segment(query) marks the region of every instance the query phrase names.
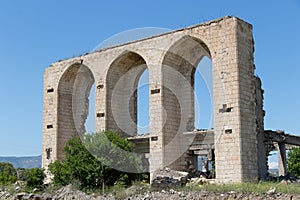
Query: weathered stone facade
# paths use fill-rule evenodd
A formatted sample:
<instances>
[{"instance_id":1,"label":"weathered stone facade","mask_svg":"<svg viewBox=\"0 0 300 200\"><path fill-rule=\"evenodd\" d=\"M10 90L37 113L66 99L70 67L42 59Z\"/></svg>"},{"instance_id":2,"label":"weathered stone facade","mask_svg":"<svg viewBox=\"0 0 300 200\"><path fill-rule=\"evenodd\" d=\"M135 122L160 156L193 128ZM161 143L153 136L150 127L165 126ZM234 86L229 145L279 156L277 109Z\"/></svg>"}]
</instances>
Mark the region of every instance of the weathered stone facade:
<instances>
[{"instance_id":1,"label":"weathered stone facade","mask_svg":"<svg viewBox=\"0 0 300 200\"><path fill-rule=\"evenodd\" d=\"M91 86L95 83L96 87L96 130L114 130L125 136L134 136L137 132L136 90L139 78L145 69L149 69L150 105L150 128L149 151L150 172L167 166L175 170L184 170L186 163L186 153L193 140L182 133L194 130L194 77L195 69L203 57L208 57L212 60L213 76L214 132L214 140L216 171L216 179L220 182L241 182L259 177L258 160L258 134L263 132L263 121L260 117L262 104L257 102L258 94L260 87L254 74L255 69L253 56L254 44L251 25L235 17L225 17L220 19L140 40L100 50L96 52L82 56L57 62L46 69L44 78L43 148L42 157L42 166L46 167L50 163L58 159L63 159L63 148L66 142L73 134L84 134L84 123L87 117L88 99Z\"/></svg>"}]
</instances>

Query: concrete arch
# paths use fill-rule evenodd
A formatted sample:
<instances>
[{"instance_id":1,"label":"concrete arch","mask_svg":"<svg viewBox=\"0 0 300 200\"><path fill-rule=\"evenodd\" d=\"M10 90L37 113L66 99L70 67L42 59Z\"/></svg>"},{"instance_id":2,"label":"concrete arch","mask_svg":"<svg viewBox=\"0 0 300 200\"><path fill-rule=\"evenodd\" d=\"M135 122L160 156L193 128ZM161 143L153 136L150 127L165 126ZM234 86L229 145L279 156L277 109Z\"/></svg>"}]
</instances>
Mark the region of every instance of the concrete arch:
<instances>
[{"instance_id":1,"label":"concrete arch","mask_svg":"<svg viewBox=\"0 0 300 200\"><path fill-rule=\"evenodd\" d=\"M165 48L164 52L161 56L160 62L165 64L170 57L170 56L181 57L181 60L184 60L192 65L194 65L200 62L201 58L201 57L198 56L199 52L204 55L210 58L211 60L211 48L209 47L209 43L202 39L201 36L197 35L193 34L195 35L185 35L174 38L170 44L167 46L163 48Z\"/></svg>"},{"instance_id":2,"label":"concrete arch","mask_svg":"<svg viewBox=\"0 0 300 200\"><path fill-rule=\"evenodd\" d=\"M108 70L106 76L106 103L107 101L106 110L106 130L112 130L117 132L126 137L133 136L137 134L137 88L139 79L142 74L147 68L147 64L142 56L132 51L125 51L113 61Z\"/></svg>"},{"instance_id":3,"label":"concrete arch","mask_svg":"<svg viewBox=\"0 0 300 200\"><path fill-rule=\"evenodd\" d=\"M200 39L187 35L185 35L173 43L165 53L162 63L162 73L163 87L162 91L163 99L162 103L167 117L163 129L163 134L165 150L165 158L164 163L172 168L175 168L179 170L184 166L185 160L185 153L189 146L190 140L180 136L185 132L190 132L195 129L194 124L195 113L194 110L194 76L196 68L198 64L204 56L210 57L210 51L205 43ZM173 146L180 146L179 144L187 144L185 145L181 145L181 148L173 149Z\"/></svg>"},{"instance_id":4,"label":"concrete arch","mask_svg":"<svg viewBox=\"0 0 300 200\"><path fill-rule=\"evenodd\" d=\"M157 169L166 167L182 170L186 168L184 161L184 152L193 141L185 141L183 132L193 129L193 119L194 113L192 103L193 80L192 75L196 64L205 56L212 58L213 71L214 115L214 140L217 180L221 182L239 182L254 178L258 175L257 155L257 138L256 121L258 117L256 112L255 97L256 99L253 54L253 45L252 26L240 19L233 17L225 17L205 23L173 31L168 33L104 49L98 52L54 63L45 72L45 84L43 122L43 166L47 166L51 162L57 159L61 159L63 143L76 128L73 117L69 114L72 109L72 103L78 101L71 96L78 93L84 98L86 89L80 90L76 86L74 76L77 75L78 66L84 62L94 70L94 75L97 81L96 102L97 130L107 130L111 129L122 133L126 136L136 133L136 97L135 93L138 78L144 69L149 68L150 135L142 139L149 141L150 150L149 157L151 174ZM71 66L61 78L61 74L66 67ZM52 151L54 156L49 160L47 154ZM83 79L80 85L89 85L84 83L91 79ZM78 113L85 113L78 108ZM73 91L73 87L79 90ZM194 131L189 135L195 135ZM61 92L65 90L69 92Z\"/></svg>"},{"instance_id":5,"label":"concrete arch","mask_svg":"<svg viewBox=\"0 0 300 200\"><path fill-rule=\"evenodd\" d=\"M186 123L185 131L190 131L194 130L194 120L190 118L194 118L194 91L190 91L190 89L194 89L194 75L197 67L200 62L205 56L211 59L211 55L207 45L201 40L197 38L187 35L182 37L171 45L167 51L162 62L163 68L163 76L168 76L173 74L169 73L165 66L170 67L175 70L178 71L191 86L189 89L186 88L181 88L179 92L179 97L185 97L185 101L183 101L186 105L190 104L190 106L186 112L192 115ZM176 76L168 79L163 79L166 81L171 81L171 79L176 80ZM176 83L166 83L163 85L173 85ZM172 117L177 115L180 113L172 113ZM180 108L179 104L176 108ZM176 111L172 108L172 112ZM179 125L179 121L177 124ZM179 88L175 89L178 90ZM186 98L189 97L190 99Z\"/></svg>"},{"instance_id":6,"label":"concrete arch","mask_svg":"<svg viewBox=\"0 0 300 200\"><path fill-rule=\"evenodd\" d=\"M58 100L57 109L58 113L57 120L58 131L57 140L57 158L60 160L64 158L63 149L67 140L75 136L80 136L86 132L84 125L88 115L89 101L88 97L90 93L91 88L95 81L92 71L86 66L79 63L75 63L70 66L66 69L62 75L59 80L58 87Z\"/></svg>"}]
</instances>

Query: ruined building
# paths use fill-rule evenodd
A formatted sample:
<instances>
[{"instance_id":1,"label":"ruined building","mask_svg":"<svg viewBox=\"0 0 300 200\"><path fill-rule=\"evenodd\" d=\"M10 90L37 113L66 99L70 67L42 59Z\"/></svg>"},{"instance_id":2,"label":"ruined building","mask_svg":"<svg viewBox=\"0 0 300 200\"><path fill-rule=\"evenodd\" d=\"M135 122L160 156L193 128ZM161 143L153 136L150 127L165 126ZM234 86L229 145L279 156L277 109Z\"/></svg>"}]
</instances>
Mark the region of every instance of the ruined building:
<instances>
[{"instance_id":1,"label":"ruined building","mask_svg":"<svg viewBox=\"0 0 300 200\"><path fill-rule=\"evenodd\" d=\"M187 171L188 164L197 165L196 155L204 155L215 162L216 180L220 182L239 182L266 177L268 168L267 163L267 157L269 152L274 149L274 143L278 144L282 159L280 173L285 173L285 144L300 145L298 137L279 132L269 131L264 131L263 92L260 79L254 75L254 44L251 25L237 17L225 17L216 20L151 37L107 48L88 54L54 63L45 70L44 79L43 145L42 154L42 166L47 167L49 163L64 158L63 149L66 142L69 138L77 134L84 134L85 130L84 126L88 113L89 95L92 84L96 84L96 117L96 131L113 130L136 143L136 149L148 160L149 170L151 174L157 169L167 167L176 170ZM194 77L195 69L203 57L212 59L214 120L214 128L209 130L194 131ZM145 69L149 69L149 83L150 131L149 135L137 135L137 97L136 92L139 78Z\"/></svg>"}]
</instances>

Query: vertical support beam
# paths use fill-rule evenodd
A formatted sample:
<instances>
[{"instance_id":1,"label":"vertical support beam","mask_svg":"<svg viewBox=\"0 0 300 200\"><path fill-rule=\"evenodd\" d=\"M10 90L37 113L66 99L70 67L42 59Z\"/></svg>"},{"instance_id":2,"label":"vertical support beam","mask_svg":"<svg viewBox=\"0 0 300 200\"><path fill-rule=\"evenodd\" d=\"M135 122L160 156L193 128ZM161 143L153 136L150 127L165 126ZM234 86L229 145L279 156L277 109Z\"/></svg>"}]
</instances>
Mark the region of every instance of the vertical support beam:
<instances>
[{"instance_id":1,"label":"vertical support beam","mask_svg":"<svg viewBox=\"0 0 300 200\"><path fill-rule=\"evenodd\" d=\"M161 68L159 64L159 60L154 59L160 56L153 56L153 59L148 61L149 79L149 99L150 129L149 150L149 161L150 181L152 181L154 171L163 167L163 161L164 157L163 150L164 152L163 134L162 132L163 128L163 121L164 109L162 105L162 75ZM152 51L152 53L156 53L156 51Z\"/></svg>"},{"instance_id":2,"label":"vertical support beam","mask_svg":"<svg viewBox=\"0 0 300 200\"><path fill-rule=\"evenodd\" d=\"M240 130L239 132L241 145L240 149L241 169L241 182L257 180L258 176L257 141L257 135L256 122L257 118L255 110L255 87L254 64L254 42L252 32L252 26L240 20L238 20L236 29L237 33L237 39L236 44L238 45L237 52L238 57L237 61L238 67L238 82L239 92L238 96L239 106L239 112Z\"/></svg>"},{"instance_id":3,"label":"vertical support beam","mask_svg":"<svg viewBox=\"0 0 300 200\"><path fill-rule=\"evenodd\" d=\"M105 80L105 77L101 77L101 80L100 82L96 83L95 91L96 99L95 105L96 115L95 132L100 132L104 130L105 130L106 120L105 121L106 117L107 114L105 109L107 105L106 98L106 93L107 91L105 82L103 81L102 80Z\"/></svg>"},{"instance_id":4,"label":"vertical support beam","mask_svg":"<svg viewBox=\"0 0 300 200\"><path fill-rule=\"evenodd\" d=\"M55 87L55 83L52 78L53 75L54 77L53 67L49 67L45 70L44 75L44 85L43 108L43 126L42 133L43 131L42 140L42 167L46 169L50 163L54 162L57 159L56 154L56 150L57 142L56 138L57 126L57 118L55 117L57 114L57 90ZM50 87L51 91L49 93L49 89ZM46 173L48 173L47 169Z\"/></svg>"},{"instance_id":5,"label":"vertical support beam","mask_svg":"<svg viewBox=\"0 0 300 200\"><path fill-rule=\"evenodd\" d=\"M225 41L212 49L213 73L214 105L214 123L215 141L216 175L217 181L222 183L231 182L241 182L254 180L258 178L257 145L256 115L255 110L255 89L253 48L252 26L249 24L237 18L232 18L225 21L221 26L227 29L221 29L221 38L215 38L216 41ZM219 112L223 108L225 103L227 108L233 108L228 112Z\"/></svg>"},{"instance_id":6,"label":"vertical support beam","mask_svg":"<svg viewBox=\"0 0 300 200\"><path fill-rule=\"evenodd\" d=\"M286 154L286 147L284 143L279 143L277 144L278 154L278 164L279 176L285 176L286 174L287 165Z\"/></svg>"},{"instance_id":7,"label":"vertical support beam","mask_svg":"<svg viewBox=\"0 0 300 200\"><path fill-rule=\"evenodd\" d=\"M266 144L264 143L265 137L263 133L258 133L257 138L258 142L257 145L257 149L258 167L258 171L259 179L262 180L266 179L268 175L267 155Z\"/></svg>"}]
</instances>

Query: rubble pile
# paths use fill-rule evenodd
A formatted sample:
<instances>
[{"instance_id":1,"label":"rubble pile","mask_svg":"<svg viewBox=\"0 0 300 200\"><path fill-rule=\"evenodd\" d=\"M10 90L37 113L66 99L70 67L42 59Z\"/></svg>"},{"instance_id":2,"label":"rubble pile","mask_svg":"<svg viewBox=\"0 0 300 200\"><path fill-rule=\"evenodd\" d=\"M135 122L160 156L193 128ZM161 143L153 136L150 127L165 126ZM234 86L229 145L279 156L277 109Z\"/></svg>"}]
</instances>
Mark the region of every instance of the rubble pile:
<instances>
[{"instance_id":1,"label":"rubble pile","mask_svg":"<svg viewBox=\"0 0 300 200\"><path fill-rule=\"evenodd\" d=\"M153 180L151 186L152 188L157 189L162 189L177 188L182 186L186 184L188 179L188 173L186 172L184 172L172 170L168 168L163 168L165 169L160 169L155 171L153 176Z\"/></svg>"}]
</instances>

